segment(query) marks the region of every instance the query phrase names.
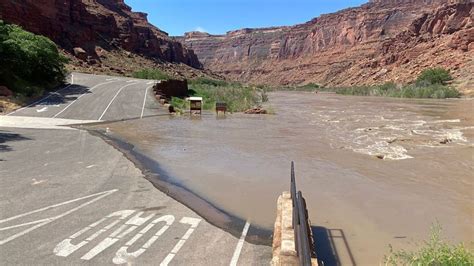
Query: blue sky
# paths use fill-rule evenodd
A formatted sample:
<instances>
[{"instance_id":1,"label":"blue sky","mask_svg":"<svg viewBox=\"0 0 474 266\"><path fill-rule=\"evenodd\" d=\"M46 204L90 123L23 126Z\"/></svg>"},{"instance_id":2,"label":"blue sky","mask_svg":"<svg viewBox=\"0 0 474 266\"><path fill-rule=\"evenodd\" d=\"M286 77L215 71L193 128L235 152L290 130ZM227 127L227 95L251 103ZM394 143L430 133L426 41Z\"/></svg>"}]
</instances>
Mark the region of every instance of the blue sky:
<instances>
[{"instance_id":1,"label":"blue sky","mask_svg":"<svg viewBox=\"0 0 474 266\"><path fill-rule=\"evenodd\" d=\"M344 8L358 6L368 1L366 0L125 0L126 3L131 6L133 10L148 13L148 18L151 23L173 36L177 35L181 35L185 32L196 30L205 31L214 34L221 34L231 30L243 28L248 28L292 25L305 22L322 14L334 12Z\"/></svg>"}]
</instances>

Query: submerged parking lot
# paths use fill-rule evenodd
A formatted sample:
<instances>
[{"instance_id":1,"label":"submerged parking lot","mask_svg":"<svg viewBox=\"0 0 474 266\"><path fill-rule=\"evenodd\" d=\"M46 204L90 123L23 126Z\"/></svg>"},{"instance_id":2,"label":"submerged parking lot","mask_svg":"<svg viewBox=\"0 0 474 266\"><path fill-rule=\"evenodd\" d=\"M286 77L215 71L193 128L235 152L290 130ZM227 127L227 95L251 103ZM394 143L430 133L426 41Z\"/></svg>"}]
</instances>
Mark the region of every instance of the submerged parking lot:
<instances>
[{"instance_id":1,"label":"submerged parking lot","mask_svg":"<svg viewBox=\"0 0 474 266\"><path fill-rule=\"evenodd\" d=\"M141 170L116 149L101 139L84 131L61 125L67 124L136 118L167 113L154 102L150 89L151 81L74 73L74 84L54 93L27 107L11 114L0 118L0 193L0 256L4 265L103 264L122 264L129 263L166 265L171 264L189 265L194 264L217 265L237 263L242 264L267 264L271 259L271 247L247 243L244 231L245 223L239 224L234 235L212 225L201 216L157 189L147 180ZM133 93L138 97L130 97Z\"/></svg>"},{"instance_id":2,"label":"submerged parking lot","mask_svg":"<svg viewBox=\"0 0 474 266\"><path fill-rule=\"evenodd\" d=\"M297 182L306 197L311 221L323 237L316 236L335 247L339 261L345 263L369 264L382 261L391 244L396 248L413 248L428 236L431 225L439 222L444 232L453 241L472 241L472 225L473 203L472 190L473 120L465 111L472 107L472 100L411 100L344 96L325 94L276 92L270 95L270 103L276 111L275 115L254 115L232 114L225 117L206 112L203 116L164 116L99 125L91 128L109 138L130 144L122 149L147 160L144 167L157 174L156 178L166 190L166 185L186 204L219 226L221 218L209 213L209 208L217 209L264 229L271 230L275 217L275 201L281 191L288 190L290 161L295 161ZM185 193L191 192L197 197L181 196L176 187L182 187ZM200 199L212 205L195 205Z\"/></svg>"}]
</instances>

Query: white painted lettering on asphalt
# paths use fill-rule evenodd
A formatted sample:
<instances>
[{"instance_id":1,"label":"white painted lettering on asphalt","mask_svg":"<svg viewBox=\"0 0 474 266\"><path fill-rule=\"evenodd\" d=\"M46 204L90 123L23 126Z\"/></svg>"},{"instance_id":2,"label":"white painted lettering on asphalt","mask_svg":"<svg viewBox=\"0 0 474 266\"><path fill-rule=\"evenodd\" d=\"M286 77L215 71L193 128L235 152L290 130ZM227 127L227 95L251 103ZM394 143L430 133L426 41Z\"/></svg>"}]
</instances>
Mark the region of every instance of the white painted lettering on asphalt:
<instances>
[{"instance_id":1,"label":"white painted lettering on asphalt","mask_svg":"<svg viewBox=\"0 0 474 266\"><path fill-rule=\"evenodd\" d=\"M138 258L142 254L172 225L175 219L173 215L166 215L156 219L144 228L136 235L131 239L122 247L117 251L115 256L112 261L116 264L122 264L128 262L128 260L134 258ZM134 252L129 252L128 249L131 246L138 240L147 232L159 222L165 222L165 225L159 230L140 248Z\"/></svg>"},{"instance_id":2,"label":"white painted lettering on asphalt","mask_svg":"<svg viewBox=\"0 0 474 266\"><path fill-rule=\"evenodd\" d=\"M57 244L53 251L56 256L67 257L82 248L107 231L111 230L116 227L109 235L89 250L80 259L89 261L111 247L116 243L121 240L130 235L129 239L124 245L119 248L112 259L112 263L121 264L133 262L148 249L171 227L175 220L174 215L166 215L153 219L154 213L144 216L145 212L139 212L132 216L137 211L131 210L122 210L111 214L95 222L76 232L64 240ZM176 255L200 223L202 219L186 217L183 217L179 223L190 225L190 227L174 246L169 254L165 258L160 265L167 265ZM144 244L134 250L129 250L133 245L142 238L153 228L160 223L164 223L155 233L149 236L148 240L143 240ZM132 237L130 234L141 226L145 226ZM109 219L109 224L102 228L97 227L104 223ZM75 244L72 243L73 239L77 241L78 237L85 239ZM86 238L83 236L87 231L91 235ZM127 217L127 221L120 225ZM93 228L98 228L98 230L94 232Z\"/></svg>"},{"instance_id":3,"label":"white painted lettering on asphalt","mask_svg":"<svg viewBox=\"0 0 474 266\"><path fill-rule=\"evenodd\" d=\"M64 257L68 256L80 248L96 238L103 233L117 224L122 220L134 213L134 210L124 210L122 211L115 212L107 216L77 232L72 235L58 244L53 251L55 255ZM90 236L86 239L82 241L77 244L72 244L71 241L81 235L112 217L119 217L114 220L106 226L96 232Z\"/></svg>"},{"instance_id":4,"label":"white painted lettering on asphalt","mask_svg":"<svg viewBox=\"0 0 474 266\"><path fill-rule=\"evenodd\" d=\"M48 107L44 107L35 111L39 113L47 111Z\"/></svg>"},{"instance_id":5,"label":"white painted lettering on asphalt","mask_svg":"<svg viewBox=\"0 0 474 266\"><path fill-rule=\"evenodd\" d=\"M80 258L84 260L89 260L93 258L100 253L115 243L128 234L133 231L139 226L143 224L153 217L155 215L153 214L143 218L139 217L144 213L140 212L129 220L123 225L121 226L113 232L108 237L98 244L87 253Z\"/></svg>"}]
</instances>

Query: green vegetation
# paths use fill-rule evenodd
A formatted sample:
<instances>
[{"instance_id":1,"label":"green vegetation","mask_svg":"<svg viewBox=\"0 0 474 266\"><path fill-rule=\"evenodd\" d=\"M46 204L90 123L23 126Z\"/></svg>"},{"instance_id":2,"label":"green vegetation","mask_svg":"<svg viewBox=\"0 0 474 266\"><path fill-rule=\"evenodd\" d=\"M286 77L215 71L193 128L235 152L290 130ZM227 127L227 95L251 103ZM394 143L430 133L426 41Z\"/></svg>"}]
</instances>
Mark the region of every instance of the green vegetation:
<instances>
[{"instance_id":1,"label":"green vegetation","mask_svg":"<svg viewBox=\"0 0 474 266\"><path fill-rule=\"evenodd\" d=\"M320 90L324 90L324 89L321 85L314 83L309 83L305 85L291 86L286 86L282 88L266 88L269 90L274 90L291 91L311 91Z\"/></svg>"},{"instance_id":2,"label":"green vegetation","mask_svg":"<svg viewBox=\"0 0 474 266\"><path fill-rule=\"evenodd\" d=\"M0 20L0 85L5 85L14 92L17 96L30 97L34 97L43 94L45 90L51 90L64 82L66 73L64 65L68 60L60 54L55 44L47 38L25 31L17 25L7 24Z\"/></svg>"},{"instance_id":3,"label":"green vegetation","mask_svg":"<svg viewBox=\"0 0 474 266\"><path fill-rule=\"evenodd\" d=\"M314 83L309 83L305 85L303 85L298 87L299 90L310 90L308 91L315 90L320 88L322 87L318 84Z\"/></svg>"},{"instance_id":4,"label":"green vegetation","mask_svg":"<svg viewBox=\"0 0 474 266\"><path fill-rule=\"evenodd\" d=\"M441 238L441 228L438 224L433 226L432 225L430 239L424 243L424 245L418 251L412 252L403 250L394 252L390 245L390 255L385 257L385 265L402 265L439 266L443 265L450 266L470 266L474 265L474 254L463 246L462 244L456 245L450 245L444 242Z\"/></svg>"},{"instance_id":5,"label":"green vegetation","mask_svg":"<svg viewBox=\"0 0 474 266\"><path fill-rule=\"evenodd\" d=\"M227 103L227 110L230 112L240 112L261 105L261 103L268 101L268 96L266 93L265 89L252 86L246 86L236 82L230 82L222 80L201 77L188 81L190 96L197 96L203 98L203 110L214 110L216 102L223 102ZM144 69L134 73L132 77L146 79L153 79L164 80L173 78L158 69ZM178 112L189 109L189 102L183 98L173 97L170 103Z\"/></svg>"},{"instance_id":6,"label":"green vegetation","mask_svg":"<svg viewBox=\"0 0 474 266\"><path fill-rule=\"evenodd\" d=\"M460 96L460 93L455 88L439 84L431 84L427 85L411 84L403 86L398 86L395 84L390 82L381 85L365 86L345 87L329 89L339 94L348 95L371 96L380 96L404 98L434 98L438 99L447 98L455 98Z\"/></svg>"},{"instance_id":7,"label":"green vegetation","mask_svg":"<svg viewBox=\"0 0 474 266\"><path fill-rule=\"evenodd\" d=\"M227 102L227 107L229 112L240 112L258 106L263 102L268 101L268 97L264 91L256 87L242 85L238 83L212 79L203 78L199 78L194 80L189 81L190 90L192 96L196 96L203 97L203 110L214 110L216 102ZM189 102L183 99L173 97L171 103L176 108L180 110L185 110L189 109Z\"/></svg>"},{"instance_id":8,"label":"green vegetation","mask_svg":"<svg viewBox=\"0 0 474 266\"><path fill-rule=\"evenodd\" d=\"M435 84L446 85L447 82L452 80L452 76L450 74L448 70L441 68L431 68L423 71L420 75L417 80L417 83L420 84L428 85Z\"/></svg>"},{"instance_id":9,"label":"green vegetation","mask_svg":"<svg viewBox=\"0 0 474 266\"><path fill-rule=\"evenodd\" d=\"M145 79L162 80L166 80L171 78L168 74L158 69L144 69L135 72L131 75L135 78Z\"/></svg>"},{"instance_id":10,"label":"green vegetation","mask_svg":"<svg viewBox=\"0 0 474 266\"><path fill-rule=\"evenodd\" d=\"M392 82L388 82L384 84L367 86L334 87L323 87L314 83L310 83L306 85L300 86L287 87L280 89L287 91L326 91L333 92L344 95L373 96L379 96L405 98L435 98L439 99L446 98L455 98L460 97L460 93L454 87L447 85L452 78L449 72L442 68L431 68L422 72L414 83L405 85L398 85Z\"/></svg>"}]
</instances>

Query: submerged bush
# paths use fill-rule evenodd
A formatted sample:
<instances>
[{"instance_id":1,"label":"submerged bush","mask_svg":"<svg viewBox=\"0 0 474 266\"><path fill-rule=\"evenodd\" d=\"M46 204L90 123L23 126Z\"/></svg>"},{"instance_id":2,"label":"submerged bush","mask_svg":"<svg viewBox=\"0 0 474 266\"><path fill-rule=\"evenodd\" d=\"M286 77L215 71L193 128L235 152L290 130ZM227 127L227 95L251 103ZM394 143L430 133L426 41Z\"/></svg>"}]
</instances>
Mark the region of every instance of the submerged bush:
<instances>
[{"instance_id":1,"label":"submerged bush","mask_svg":"<svg viewBox=\"0 0 474 266\"><path fill-rule=\"evenodd\" d=\"M474 265L474 254L462 244L452 245L445 243L441 237L441 227L438 225L433 225L431 229L431 235L429 240L425 242L423 246L417 251L411 251L413 252L402 250L398 251L394 251L390 245L390 255L385 257L385 265L402 265L437 266L470 266Z\"/></svg>"},{"instance_id":2,"label":"submerged bush","mask_svg":"<svg viewBox=\"0 0 474 266\"><path fill-rule=\"evenodd\" d=\"M0 85L5 85L18 94L24 95L29 97L41 94L45 90L50 90L64 82L66 73L64 65L68 60L60 54L55 44L48 38L28 32L16 25L11 24L7 24L0 20Z\"/></svg>"}]
</instances>

